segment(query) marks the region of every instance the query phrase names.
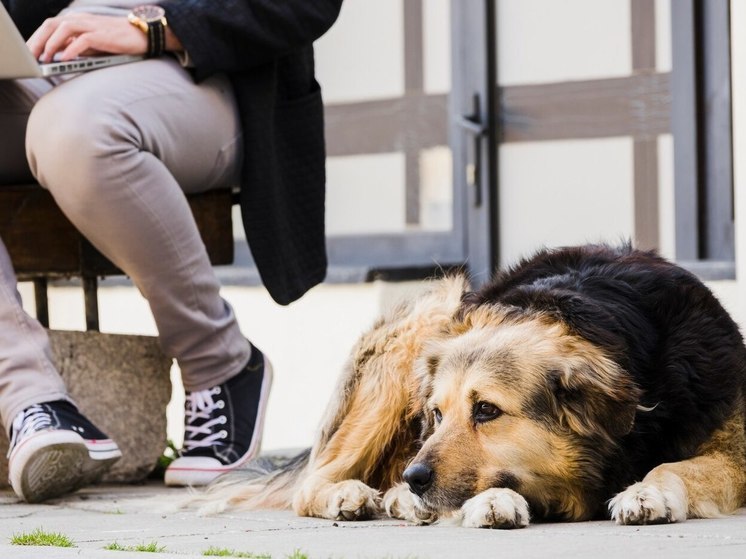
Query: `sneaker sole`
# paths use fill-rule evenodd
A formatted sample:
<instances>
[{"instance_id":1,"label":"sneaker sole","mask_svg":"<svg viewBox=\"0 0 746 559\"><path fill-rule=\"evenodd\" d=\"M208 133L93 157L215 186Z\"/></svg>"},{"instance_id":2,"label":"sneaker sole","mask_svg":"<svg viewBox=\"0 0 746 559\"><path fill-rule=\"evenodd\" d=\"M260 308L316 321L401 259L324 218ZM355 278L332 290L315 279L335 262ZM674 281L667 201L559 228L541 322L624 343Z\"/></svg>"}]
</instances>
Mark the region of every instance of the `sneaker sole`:
<instances>
[{"instance_id":1,"label":"sneaker sole","mask_svg":"<svg viewBox=\"0 0 746 559\"><path fill-rule=\"evenodd\" d=\"M98 481L121 456L121 452L112 441L87 441L75 433L63 431L50 431L41 433L24 441L22 445L13 451L9 461L9 480L16 494L29 503L37 503L67 494Z\"/></svg>"},{"instance_id":2,"label":"sneaker sole","mask_svg":"<svg viewBox=\"0 0 746 559\"><path fill-rule=\"evenodd\" d=\"M166 470L164 478L165 486L190 486L194 487L207 485L222 475L236 469L258 455L261 448L261 442L266 412L267 403L273 379L273 367L265 355L264 381L262 385L256 421L252 435L252 442L247 452L234 463L222 466L218 460L204 457L186 457L178 458L172 462Z\"/></svg>"}]
</instances>

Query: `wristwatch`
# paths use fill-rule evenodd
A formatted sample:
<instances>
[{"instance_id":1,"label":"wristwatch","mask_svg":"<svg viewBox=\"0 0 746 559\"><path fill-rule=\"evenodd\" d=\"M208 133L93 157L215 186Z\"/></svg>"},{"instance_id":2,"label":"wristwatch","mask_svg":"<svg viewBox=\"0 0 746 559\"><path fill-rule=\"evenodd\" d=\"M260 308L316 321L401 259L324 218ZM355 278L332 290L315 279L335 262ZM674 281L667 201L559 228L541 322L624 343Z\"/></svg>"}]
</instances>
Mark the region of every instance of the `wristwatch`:
<instances>
[{"instance_id":1,"label":"wristwatch","mask_svg":"<svg viewBox=\"0 0 746 559\"><path fill-rule=\"evenodd\" d=\"M165 11L162 7L155 5L141 5L133 8L128 15L128 21L146 33L148 41L147 53L147 57L151 58L161 56L165 50L165 30L167 26L167 21L165 15Z\"/></svg>"}]
</instances>

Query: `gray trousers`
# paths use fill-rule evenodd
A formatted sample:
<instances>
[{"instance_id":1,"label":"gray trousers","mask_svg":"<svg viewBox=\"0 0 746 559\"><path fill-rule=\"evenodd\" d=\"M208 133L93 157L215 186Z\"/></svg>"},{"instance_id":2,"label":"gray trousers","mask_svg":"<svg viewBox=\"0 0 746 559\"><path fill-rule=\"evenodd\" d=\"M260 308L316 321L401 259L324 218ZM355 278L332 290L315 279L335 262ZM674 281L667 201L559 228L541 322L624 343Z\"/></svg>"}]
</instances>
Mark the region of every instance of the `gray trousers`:
<instances>
[{"instance_id":1,"label":"gray trousers","mask_svg":"<svg viewBox=\"0 0 746 559\"><path fill-rule=\"evenodd\" d=\"M163 58L114 67L66 78L0 81L0 185L27 182L33 178L50 191L67 217L106 256L128 274L150 305L165 353L178 361L186 390L200 390L218 384L238 373L250 356L250 345L240 332L232 307L220 296L219 286L184 194L236 183L241 161L241 131L233 92L225 76L216 76L197 85L175 60ZM58 399L69 399L65 387L50 358L49 340L43 327L23 310L8 252L0 239L0 419L7 429L15 414L32 404Z\"/></svg>"}]
</instances>

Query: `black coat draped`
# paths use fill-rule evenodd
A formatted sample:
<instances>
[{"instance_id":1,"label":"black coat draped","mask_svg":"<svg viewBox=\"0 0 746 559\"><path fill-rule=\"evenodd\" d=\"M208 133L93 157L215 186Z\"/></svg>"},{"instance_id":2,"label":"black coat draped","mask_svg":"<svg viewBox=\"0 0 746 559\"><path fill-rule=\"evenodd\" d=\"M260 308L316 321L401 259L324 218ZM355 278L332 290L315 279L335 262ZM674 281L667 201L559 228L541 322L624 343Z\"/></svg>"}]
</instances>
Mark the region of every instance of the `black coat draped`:
<instances>
[{"instance_id":1,"label":"black coat draped","mask_svg":"<svg viewBox=\"0 0 746 559\"><path fill-rule=\"evenodd\" d=\"M324 223L325 203L325 150L321 91L314 77L313 42L327 31L339 14L342 0L163 0L154 2L165 8L169 24L192 60L195 80L200 81L216 73L226 73L232 81L240 114L244 143L244 156L241 179L240 204L247 240L262 280L274 300L284 305L294 301L325 278L327 264ZM70 0L3 0L25 37L30 35L46 17L53 16L68 4Z\"/></svg>"}]
</instances>

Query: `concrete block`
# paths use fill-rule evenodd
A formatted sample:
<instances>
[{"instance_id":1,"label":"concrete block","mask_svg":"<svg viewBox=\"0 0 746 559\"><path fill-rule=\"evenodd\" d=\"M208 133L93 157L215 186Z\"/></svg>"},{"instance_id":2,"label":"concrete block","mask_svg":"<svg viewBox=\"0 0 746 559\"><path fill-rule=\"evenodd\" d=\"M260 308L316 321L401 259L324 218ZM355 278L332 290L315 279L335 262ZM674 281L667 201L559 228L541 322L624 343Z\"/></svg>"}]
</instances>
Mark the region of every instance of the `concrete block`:
<instances>
[{"instance_id":1,"label":"concrete block","mask_svg":"<svg viewBox=\"0 0 746 559\"><path fill-rule=\"evenodd\" d=\"M171 396L171 384L169 374L172 362L161 352L156 337L53 330L49 331L54 361L79 409L101 429L116 441L123 455L106 477L105 481L134 482L143 480L152 470L166 446L166 408ZM7 487L7 436L0 434L0 483Z\"/></svg>"}]
</instances>

